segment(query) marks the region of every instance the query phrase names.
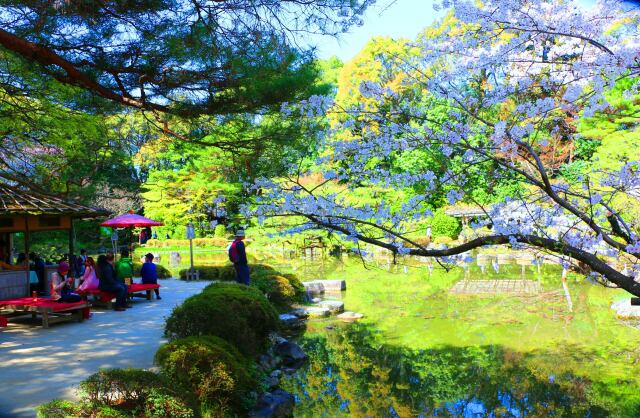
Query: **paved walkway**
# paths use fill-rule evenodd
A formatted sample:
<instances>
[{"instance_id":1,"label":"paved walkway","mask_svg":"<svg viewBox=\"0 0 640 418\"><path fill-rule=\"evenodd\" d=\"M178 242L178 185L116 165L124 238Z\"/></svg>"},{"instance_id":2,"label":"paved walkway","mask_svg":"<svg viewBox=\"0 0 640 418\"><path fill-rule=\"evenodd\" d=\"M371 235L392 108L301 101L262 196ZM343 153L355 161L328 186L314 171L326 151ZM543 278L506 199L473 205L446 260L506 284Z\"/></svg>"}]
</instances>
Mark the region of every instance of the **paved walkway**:
<instances>
[{"instance_id":1,"label":"paved walkway","mask_svg":"<svg viewBox=\"0 0 640 418\"><path fill-rule=\"evenodd\" d=\"M9 327L0 330L0 417L35 417L35 406L56 398L73 399L79 382L101 368L120 367L149 368L153 366L153 356L163 340L164 321L173 308L190 295L200 292L209 282L184 282L172 279L161 281L161 295L163 299L159 301L135 298L134 307L123 312L95 310L92 318L82 323L68 323L56 324L47 329L32 324L30 318L19 324L10 323Z\"/></svg>"}]
</instances>

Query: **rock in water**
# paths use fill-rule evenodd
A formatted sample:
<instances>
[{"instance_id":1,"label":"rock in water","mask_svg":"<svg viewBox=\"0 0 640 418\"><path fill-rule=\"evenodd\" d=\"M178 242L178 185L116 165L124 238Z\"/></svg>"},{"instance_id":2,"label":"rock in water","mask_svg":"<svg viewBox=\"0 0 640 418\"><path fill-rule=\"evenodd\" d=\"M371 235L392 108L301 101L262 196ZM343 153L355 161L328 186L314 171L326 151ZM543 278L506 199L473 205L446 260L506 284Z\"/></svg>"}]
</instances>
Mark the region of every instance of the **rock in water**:
<instances>
[{"instance_id":1,"label":"rock in water","mask_svg":"<svg viewBox=\"0 0 640 418\"><path fill-rule=\"evenodd\" d=\"M318 295L324 293L325 290L323 284L318 281L312 281L310 282L303 282L303 285L307 294L311 296L314 295Z\"/></svg>"},{"instance_id":2,"label":"rock in water","mask_svg":"<svg viewBox=\"0 0 640 418\"><path fill-rule=\"evenodd\" d=\"M326 300L319 303L319 307L324 307L329 309L330 313L335 314L335 313L339 313L344 311L344 302L338 301L334 301Z\"/></svg>"},{"instance_id":3,"label":"rock in water","mask_svg":"<svg viewBox=\"0 0 640 418\"><path fill-rule=\"evenodd\" d=\"M309 317L312 318L326 317L330 315L330 311L328 308L324 307L307 307L305 309Z\"/></svg>"},{"instance_id":4,"label":"rock in water","mask_svg":"<svg viewBox=\"0 0 640 418\"><path fill-rule=\"evenodd\" d=\"M338 317L337 318L345 322L352 322L360 319L364 317L364 314L348 311L336 316Z\"/></svg>"},{"instance_id":5,"label":"rock in water","mask_svg":"<svg viewBox=\"0 0 640 418\"><path fill-rule=\"evenodd\" d=\"M275 346L274 350L275 354L282 358L285 366L298 368L307 360L308 356L304 352L296 343L288 342L283 342Z\"/></svg>"},{"instance_id":6,"label":"rock in water","mask_svg":"<svg viewBox=\"0 0 640 418\"><path fill-rule=\"evenodd\" d=\"M265 418L288 417L292 415L295 403L295 399L293 395L281 389L278 389L270 393L266 393L257 401L256 408L250 415L250 417L257 418Z\"/></svg>"}]
</instances>

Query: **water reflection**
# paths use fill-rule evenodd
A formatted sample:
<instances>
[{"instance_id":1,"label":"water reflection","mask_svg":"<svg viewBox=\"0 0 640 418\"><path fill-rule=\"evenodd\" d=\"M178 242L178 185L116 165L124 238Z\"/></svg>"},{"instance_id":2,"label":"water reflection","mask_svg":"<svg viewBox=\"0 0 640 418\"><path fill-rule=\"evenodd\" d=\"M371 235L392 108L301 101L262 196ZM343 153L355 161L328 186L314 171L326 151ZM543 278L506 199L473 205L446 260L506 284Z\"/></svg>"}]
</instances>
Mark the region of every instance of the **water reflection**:
<instances>
[{"instance_id":1,"label":"water reflection","mask_svg":"<svg viewBox=\"0 0 640 418\"><path fill-rule=\"evenodd\" d=\"M616 416L638 416L640 412L638 397L618 400L608 387L611 382L588 379L574 373L571 366L552 360L568 356L566 352L538 350L524 354L501 346L442 347L425 350L414 350L382 343L382 336L363 323L337 327L331 332L306 338L301 343L311 357L308 366L285 383L285 389L296 393L298 402L295 413L299 417L414 417L418 416L459 417L526 417L568 416L585 417Z\"/></svg>"}]
</instances>

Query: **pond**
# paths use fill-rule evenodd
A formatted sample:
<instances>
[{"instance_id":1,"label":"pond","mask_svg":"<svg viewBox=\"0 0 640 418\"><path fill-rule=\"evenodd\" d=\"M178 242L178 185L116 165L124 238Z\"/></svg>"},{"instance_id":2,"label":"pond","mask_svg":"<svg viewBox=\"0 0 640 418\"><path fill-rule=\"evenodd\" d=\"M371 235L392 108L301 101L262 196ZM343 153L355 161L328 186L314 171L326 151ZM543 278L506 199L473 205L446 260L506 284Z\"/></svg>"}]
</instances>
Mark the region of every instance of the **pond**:
<instances>
[{"instance_id":1,"label":"pond","mask_svg":"<svg viewBox=\"0 0 640 418\"><path fill-rule=\"evenodd\" d=\"M301 417L418 417L422 416L491 417L558 416L593 417L605 416L626 417L640 416L640 331L630 324L617 321L609 307L613 300L629 297L623 292L592 285L579 276L569 278L568 285L572 306L570 310L561 284L559 268L545 264L539 274L535 267L501 266L499 274L491 267L482 271L475 265L466 272L460 268L447 272L437 267L431 273L426 265L415 260L394 267L385 261L364 266L358 259L315 261L271 260L274 265L292 270L305 280L323 278L347 280L347 291L333 297L341 297L347 310L363 313L366 317L358 323L346 324L331 319L311 320L299 342L311 358L306 366L283 383L283 388L295 394L297 401L295 415ZM466 277L470 282L481 279L525 279L541 283L542 291L534 295L459 295L450 293L450 288Z\"/></svg>"}]
</instances>

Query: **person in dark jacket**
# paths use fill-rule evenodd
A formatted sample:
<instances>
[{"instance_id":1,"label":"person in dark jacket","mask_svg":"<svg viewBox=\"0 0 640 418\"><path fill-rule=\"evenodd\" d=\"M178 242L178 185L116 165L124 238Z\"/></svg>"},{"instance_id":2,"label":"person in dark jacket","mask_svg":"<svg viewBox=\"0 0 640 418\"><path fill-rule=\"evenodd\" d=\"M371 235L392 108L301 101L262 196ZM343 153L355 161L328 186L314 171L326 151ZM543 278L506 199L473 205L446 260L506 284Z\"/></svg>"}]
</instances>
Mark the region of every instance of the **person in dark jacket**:
<instances>
[{"instance_id":1,"label":"person in dark jacket","mask_svg":"<svg viewBox=\"0 0 640 418\"><path fill-rule=\"evenodd\" d=\"M250 272L244 243L242 242L245 238L245 234L244 230L240 229L236 233L236 237L229 248L229 258L231 262L233 262L236 273L236 281L241 284L250 285Z\"/></svg>"},{"instance_id":2,"label":"person in dark jacket","mask_svg":"<svg viewBox=\"0 0 640 418\"><path fill-rule=\"evenodd\" d=\"M154 255L150 253L145 255L145 262L142 266L141 271L141 278L143 284L157 284L157 279L158 279L156 266L153 262ZM154 289L155 294L157 300L161 299L159 292L159 289Z\"/></svg>"},{"instance_id":3,"label":"person in dark jacket","mask_svg":"<svg viewBox=\"0 0 640 418\"><path fill-rule=\"evenodd\" d=\"M37 288L38 294L45 294L46 285L45 274L45 263L43 259L32 251L29 255L29 259L33 262L33 269L36 274L38 279L38 283Z\"/></svg>"},{"instance_id":4,"label":"person in dark jacket","mask_svg":"<svg viewBox=\"0 0 640 418\"><path fill-rule=\"evenodd\" d=\"M116 302L114 310L121 311L128 307L126 300L127 292L127 287L122 283L117 280L114 268L105 255L100 255L98 258L98 264L97 271L99 279L99 289L106 292L113 293L116 295Z\"/></svg>"}]
</instances>

